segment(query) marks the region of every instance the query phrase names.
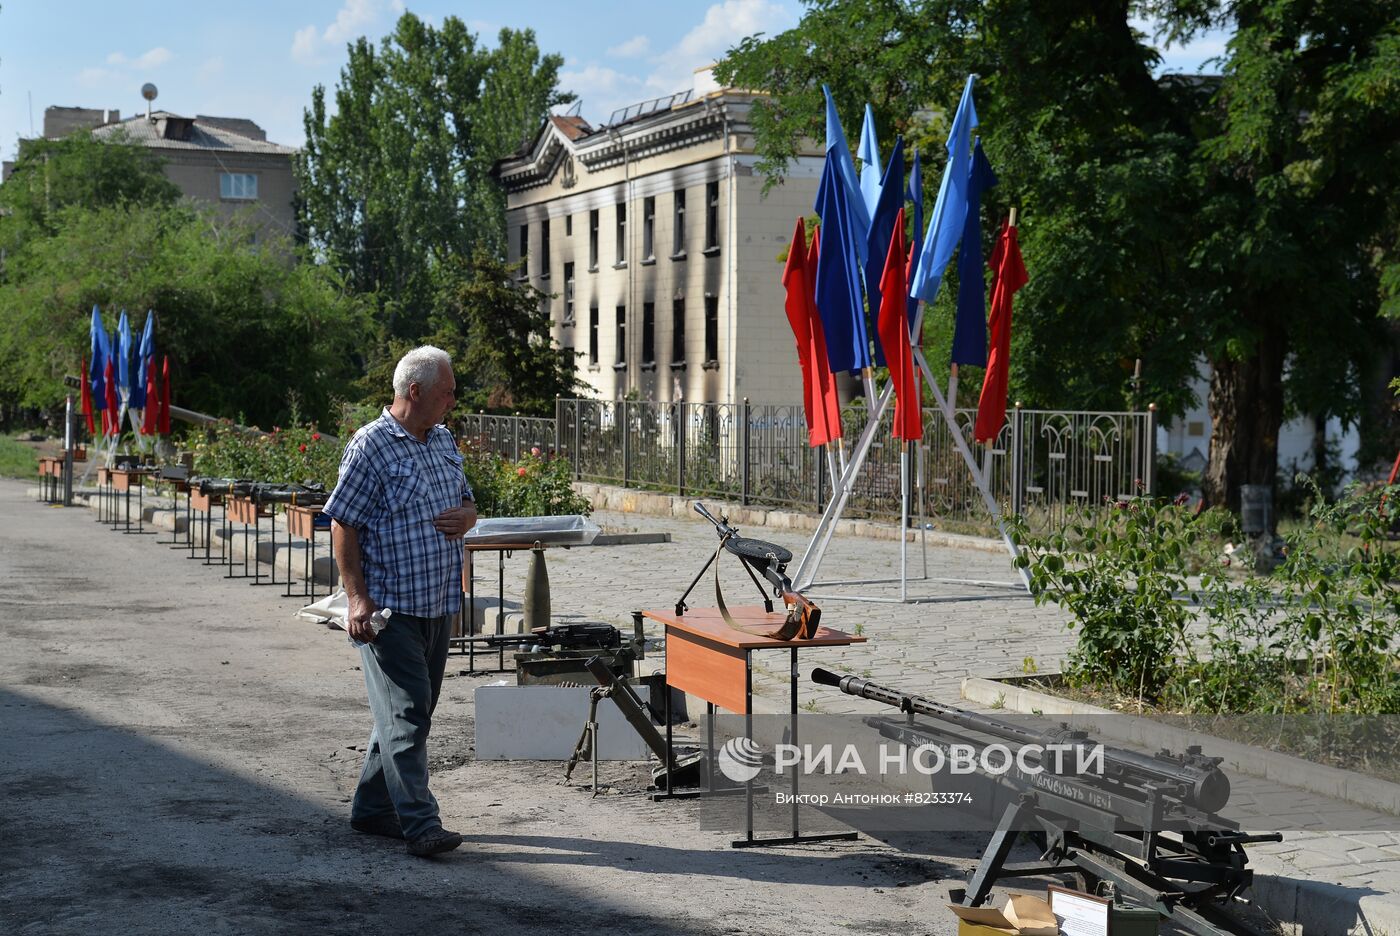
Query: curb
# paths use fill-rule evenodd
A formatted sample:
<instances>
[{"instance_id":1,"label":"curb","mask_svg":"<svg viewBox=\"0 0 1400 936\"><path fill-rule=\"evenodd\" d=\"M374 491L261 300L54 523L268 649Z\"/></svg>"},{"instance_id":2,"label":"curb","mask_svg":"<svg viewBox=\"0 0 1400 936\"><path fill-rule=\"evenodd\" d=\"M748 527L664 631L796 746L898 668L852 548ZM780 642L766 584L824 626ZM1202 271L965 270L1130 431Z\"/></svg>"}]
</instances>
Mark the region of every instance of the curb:
<instances>
[{"instance_id":1,"label":"curb","mask_svg":"<svg viewBox=\"0 0 1400 936\"><path fill-rule=\"evenodd\" d=\"M1253 888L1254 902L1268 914L1306 934L1364 934L1368 936L1400 936L1400 895L1297 877L1299 870L1280 858L1264 852L1252 851L1249 858L1256 872ZM1288 755L1270 753L1221 739L1212 741L1210 754L1223 756L1227 765L1245 773L1341 799L1365 807L1400 814L1400 785L1305 761ZM966 699L1020 713L1048 715L1117 716L1102 733L1114 739L1155 747L1182 748L1188 732L1122 713L985 678L969 676L962 681L961 696ZM1131 724L1133 730L1110 730Z\"/></svg>"}]
</instances>

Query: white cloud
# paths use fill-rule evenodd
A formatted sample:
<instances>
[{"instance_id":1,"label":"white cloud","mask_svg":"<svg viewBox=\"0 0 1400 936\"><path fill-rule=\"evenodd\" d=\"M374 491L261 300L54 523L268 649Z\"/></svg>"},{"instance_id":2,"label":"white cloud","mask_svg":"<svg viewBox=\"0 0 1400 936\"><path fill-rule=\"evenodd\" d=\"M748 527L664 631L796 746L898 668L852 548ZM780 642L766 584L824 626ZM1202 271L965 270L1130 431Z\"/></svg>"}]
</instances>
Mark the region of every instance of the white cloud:
<instances>
[{"instance_id":1,"label":"white cloud","mask_svg":"<svg viewBox=\"0 0 1400 936\"><path fill-rule=\"evenodd\" d=\"M760 32L771 34L796 25L795 15L778 3L767 0L725 0L709 7L700 23L689 31L674 47L655 58L656 66L645 80L646 86L658 95L688 89L692 84L694 71L718 60L744 37Z\"/></svg>"},{"instance_id":2,"label":"white cloud","mask_svg":"<svg viewBox=\"0 0 1400 936\"><path fill-rule=\"evenodd\" d=\"M400 13L406 8L400 0L344 0L333 21L322 29L314 25L307 25L294 33L290 56L300 64L319 64L328 51L339 51L340 47L366 33L369 27L376 23L386 9L396 14Z\"/></svg>"},{"instance_id":3,"label":"white cloud","mask_svg":"<svg viewBox=\"0 0 1400 936\"><path fill-rule=\"evenodd\" d=\"M559 88L574 92L582 101L584 112L599 122L606 120L613 110L635 103L646 96L643 80L635 75L629 75L606 66L590 64L577 69L561 71L559 78Z\"/></svg>"},{"instance_id":4,"label":"white cloud","mask_svg":"<svg viewBox=\"0 0 1400 936\"><path fill-rule=\"evenodd\" d=\"M296 61L303 64L314 64L317 58L318 29L313 25L309 25L296 31L291 49L292 58Z\"/></svg>"},{"instance_id":5,"label":"white cloud","mask_svg":"<svg viewBox=\"0 0 1400 936\"><path fill-rule=\"evenodd\" d=\"M139 69L157 68L172 59L174 54L168 49L163 47L157 47L148 51L134 61L134 65Z\"/></svg>"},{"instance_id":6,"label":"white cloud","mask_svg":"<svg viewBox=\"0 0 1400 936\"><path fill-rule=\"evenodd\" d=\"M647 54L650 50L650 39L645 35L637 35L626 41L607 50L607 56L615 58L635 58Z\"/></svg>"},{"instance_id":7,"label":"white cloud","mask_svg":"<svg viewBox=\"0 0 1400 936\"><path fill-rule=\"evenodd\" d=\"M173 58L173 53L167 48L158 46L151 49L134 59L130 59L123 52L113 52L107 55L106 60L107 64L118 67L139 70L153 69L165 64Z\"/></svg>"},{"instance_id":8,"label":"white cloud","mask_svg":"<svg viewBox=\"0 0 1400 936\"><path fill-rule=\"evenodd\" d=\"M649 36L637 35L607 50L610 60L639 59L645 62L632 73L592 62L581 62L571 58L560 76L561 88L575 92L582 100L584 113L595 122L605 122L615 110L649 99L692 88L695 70L711 65L745 37L761 31L770 35L797 25L797 14L775 0L723 0L708 6L698 24L692 28L671 48L655 54Z\"/></svg>"},{"instance_id":9,"label":"white cloud","mask_svg":"<svg viewBox=\"0 0 1400 936\"><path fill-rule=\"evenodd\" d=\"M347 0L337 13L335 21L327 27L322 35L322 39L327 43L343 44L358 37L364 27L371 24L378 18L380 3L375 0Z\"/></svg>"}]
</instances>

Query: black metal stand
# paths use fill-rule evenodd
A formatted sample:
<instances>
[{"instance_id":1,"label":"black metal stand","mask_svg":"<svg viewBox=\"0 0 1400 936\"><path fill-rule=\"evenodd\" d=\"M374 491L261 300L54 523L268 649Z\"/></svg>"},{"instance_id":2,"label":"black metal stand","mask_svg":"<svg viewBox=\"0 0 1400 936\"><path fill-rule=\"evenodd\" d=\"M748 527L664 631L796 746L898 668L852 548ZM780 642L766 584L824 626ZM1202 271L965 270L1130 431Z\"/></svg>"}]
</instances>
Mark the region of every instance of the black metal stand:
<instances>
[{"instance_id":1,"label":"black metal stand","mask_svg":"<svg viewBox=\"0 0 1400 936\"><path fill-rule=\"evenodd\" d=\"M742 848L799 844L829 841L855 841L860 836L858 832L800 834L798 813L799 771L794 770L792 778L793 803L792 808L792 836L756 838L753 829L753 795L755 791L752 779L747 781L745 786L747 822L745 839L731 841L731 847ZM797 647L790 647L790 719L792 743L798 744L798 680ZM746 684L745 739L752 741L752 650L746 650L745 654Z\"/></svg>"}]
</instances>

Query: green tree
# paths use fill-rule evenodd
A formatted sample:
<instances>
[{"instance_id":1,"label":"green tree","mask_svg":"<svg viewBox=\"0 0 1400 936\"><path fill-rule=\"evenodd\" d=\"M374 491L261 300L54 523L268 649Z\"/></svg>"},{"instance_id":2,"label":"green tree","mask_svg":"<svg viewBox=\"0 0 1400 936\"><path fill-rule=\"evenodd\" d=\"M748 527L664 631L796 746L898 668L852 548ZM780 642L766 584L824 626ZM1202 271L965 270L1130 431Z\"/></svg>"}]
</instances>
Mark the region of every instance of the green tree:
<instances>
[{"instance_id":1,"label":"green tree","mask_svg":"<svg viewBox=\"0 0 1400 936\"><path fill-rule=\"evenodd\" d=\"M52 214L53 236L29 239L20 251L8 258L0 295L0 391L25 406L50 407L63 399L62 374L74 372L88 349L88 325L91 307L126 308L140 325L148 308L156 311L158 350L171 356L175 402L184 407L268 425L287 419L293 397L304 413L327 424L334 397L346 395L357 372L352 356L368 325L362 301L347 295L333 270L295 261L291 243L263 236L254 245L251 228L211 216L185 203L155 206L123 204L97 208L68 207Z\"/></svg>"},{"instance_id":2,"label":"green tree","mask_svg":"<svg viewBox=\"0 0 1400 936\"><path fill-rule=\"evenodd\" d=\"M1276 474L1278 430L1283 417L1300 411L1352 420L1363 414L1360 390L1376 365L1375 349L1384 345L1381 315L1400 316L1400 92L1400 3L1320 0L1305 4L1251 0L1206 5L1208 15L1232 17L1238 28L1228 47L1212 125L1198 152L1203 191L1198 236L1190 246L1192 276L1198 283L1194 320L1214 370L1209 393L1214 435L1204 485L1211 500L1238 508L1238 483L1272 483Z\"/></svg>"},{"instance_id":3,"label":"green tree","mask_svg":"<svg viewBox=\"0 0 1400 936\"><path fill-rule=\"evenodd\" d=\"M304 118L307 142L296 163L301 183L302 223L318 256L341 272L352 291L374 295L383 337L415 342L428 333L432 304L439 291L439 272L451 258L470 259L479 244L501 253L504 248L504 207L501 193L489 174L493 163L519 146L542 123L550 107L572 99L554 90L562 56L540 54L532 31L501 30L495 50L484 48L458 17L448 16L437 29L406 12L378 48L363 37L351 45L335 93L335 114L328 116L324 88L317 86Z\"/></svg>"},{"instance_id":4,"label":"green tree","mask_svg":"<svg viewBox=\"0 0 1400 936\"><path fill-rule=\"evenodd\" d=\"M553 416L556 396L574 396L587 387L574 376L574 364L550 338L549 316L543 304L547 296L517 276L517 271L484 247L479 247L470 263L451 257L440 274L441 284L430 323L432 330L425 342L443 348L453 359L459 409L469 412L490 411ZM361 383L366 402L380 403L386 399L395 364L415 343L396 339L369 369Z\"/></svg>"},{"instance_id":5,"label":"green tree","mask_svg":"<svg viewBox=\"0 0 1400 936\"><path fill-rule=\"evenodd\" d=\"M58 215L69 207L95 208L125 204L148 205L171 205L181 196L178 188L163 175L161 158L152 150L117 139L110 142L97 140L84 131L59 140L38 139L21 141L13 172L0 189L0 248L11 254L28 239L53 235Z\"/></svg>"},{"instance_id":6,"label":"green tree","mask_svg":"<svg viewBox=\"0 0 1400 936\"><path fill-rule=\"evenodd\" d=\"M1012 392L1030 404L1116 409L1132 399L1129 375L1134 357L1145 362L1141 401L1156 400L1170 416L1184 411L1198 354L1215 366L1210 402L1215 425L1207 490L1213 501L1237 506L1239 484L1274 482L1279 426L1287 411L1355 416L1357 374L1374 358L1378 314L1400 305L1394 219L1397 195L1397 0L1378 3L1184 0L1055 4L1037 0L814 0L797 28L774 37L747 38L719 66L721 82L771 92L753 108L757 142L772 183L781 176L801 137L822 138L821 82L831 84L847 127L858 127L859 105L871 100L880 126L902 133L926 154L925 192L937 192L947 124L967 73L981 74L977 97L983 143L1003 182L986 198L990 218L1020 205L1022 244L1033 278L1017 301ZM1139 12L1168 39L1186 39L1204 27L1239 23L1220 79L1154 78L1159 56L1131 24ZM933 309L930 333L946 332L954 283L951 278Z\"/></svg>"}]
</instances>

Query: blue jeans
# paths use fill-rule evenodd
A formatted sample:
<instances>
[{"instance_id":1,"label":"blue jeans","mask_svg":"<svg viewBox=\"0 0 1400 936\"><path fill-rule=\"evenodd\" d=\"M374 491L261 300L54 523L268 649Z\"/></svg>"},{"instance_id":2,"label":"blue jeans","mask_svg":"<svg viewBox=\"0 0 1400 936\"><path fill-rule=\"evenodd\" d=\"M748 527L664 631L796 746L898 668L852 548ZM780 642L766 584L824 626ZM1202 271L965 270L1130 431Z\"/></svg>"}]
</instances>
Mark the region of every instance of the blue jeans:
<instances>
[{"instance_id":1,"label":"blue jeans","mask_svg":"<svg viewBox=\"0 0 1400 936\"><path fill-rule=\"evenodd\" d=\"M374 722L360 779L352 804L351 818L356 820L397 814L406 840L412 840L441 825L438 804L428 788L427 741L433 712L439 698L449 646L451 617L422 618L394 612L376 640L359 646L369 703Z\"/></svg>"}]
</instances>

